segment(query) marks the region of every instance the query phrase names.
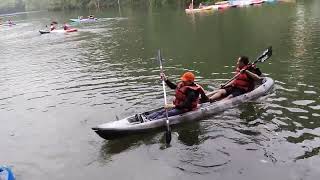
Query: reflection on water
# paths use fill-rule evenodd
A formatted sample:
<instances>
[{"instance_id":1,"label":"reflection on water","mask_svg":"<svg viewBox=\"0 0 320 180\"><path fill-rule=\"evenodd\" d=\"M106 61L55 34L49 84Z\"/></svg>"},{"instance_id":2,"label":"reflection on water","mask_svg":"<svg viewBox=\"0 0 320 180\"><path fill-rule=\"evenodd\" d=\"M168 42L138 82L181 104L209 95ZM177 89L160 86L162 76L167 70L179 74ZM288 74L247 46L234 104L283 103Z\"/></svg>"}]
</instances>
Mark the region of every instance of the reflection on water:
<instances>
[{"instance_id":1,"label":"reflection on water","mask_svg":"<svg viewBox=\"0 0 320 180\"><path fill-rule=\"evenodd\" d=\"M245 120L243 121L249 125L252 125L256 123L257 122L252 122L258 120L261 116L264 111L263 109L260 109L251 102L249 103L244 104L246 105L240 105L239 107L241 112L240 117L240 119Z\"/></svg>"},{"instance_id":2,"label":"reflection on water","mask_svg":"<svg viewBox=\"0 0 320 180\"><path fill-rule=\"evenodd\" d=\"M320 147L316 147L318 148L313 148L309 151L306 151L304 155L299 156L294 159L296 160L305 159L315 156L319 155L320 151Z\"/></svg>"},{"instance_id":3,"label":"reflection on water","mask_svg":"<svg viewBox=\"0 0 320 180\"><path fill-rule=\"evenodd\" d=\"M296 45L294 53L294 56L297 58L301 57L305 54L306 48L306 42L308 42L307 38L309 38L308 34L309 34L308 30L310 29L308 28L307 27L305 13L305 9L303 4L297 4L296 19L293 35L295 36L293 40L294 40L294 44Z\"/></svg>"},{"instance_id":4,"label":"reflection on water","mask_svg":"<svg viewBox=\"0 0 320 180\"><path fill-rule=\"evenodd\" d=\"M201 128L199 123L197 122L195 123L191 123L177 129L177 132L179 136L178 138L184 145L189 146L198 145L200 142L199 136L203 133L201 133Z\"/></svg>"},{"instance_id":5,"label":"reflection on water","mask_svg":"<svg viewBox=\"0 0 320 180\"><path fill-rule=\"evenodd\" d=\"M134 135L127 137L122 138L118 140L109 141L105 141L103 145L101 146L100 155L101 159L102 159L106 162L110 161L112 157L112 155L124 152L134 148L136 148L142 145L143 144L147 145L150 144L158 143L153 139L155 135L154 133L147 133L149 134L138 135Z\"/></svg>"}]
</instances>

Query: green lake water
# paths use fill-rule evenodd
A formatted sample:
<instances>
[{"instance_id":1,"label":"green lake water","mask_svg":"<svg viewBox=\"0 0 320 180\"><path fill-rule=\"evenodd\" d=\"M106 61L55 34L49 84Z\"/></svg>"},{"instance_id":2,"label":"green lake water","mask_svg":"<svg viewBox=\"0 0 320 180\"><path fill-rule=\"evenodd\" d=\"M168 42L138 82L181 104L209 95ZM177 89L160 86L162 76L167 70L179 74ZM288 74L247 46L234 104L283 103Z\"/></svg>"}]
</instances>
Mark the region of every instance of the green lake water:
<instances>
[{"instance_id":1,"label":"green lake water","mask_svg":"<svg viewBox=\"0 0 320 180\"><path fill-rule=\"evenodd\" d=\"M320 174L320 120L320 85L319 81L320 55L320 1L311 0L292 3L275 3L196 14L185 14L184 10L171 8L150 9L136 8L108 9L94 13L99 19L98 23L72 24L79 32L66 34L62 33L40 35L38 31L52 20L62 23L81 15L90 15L87 11L57 12L36 12L7 15L1 15L5 20L9 15L17 23L16 27L0 26L0 164L6 164L12 167L18 179L32 180L93 179L179 179L190 180L194 179L245 180L251 179L312 180L318 179ZM164 105L158 65L155 58L157 49L161 48L165 62L164 67L166 75L173 81L178 81L183 72L190 70L196 74L196 81L209 91L214 89L233 76L234 66L239 55L247 55L252 61L269 45L273 45L273 56L267 61L257 65L265 74L275 80L274 88L269 95L225 111L217 115L193 123L185 124L173 129L173 137L170 148L165 146L162 131L110 141L104 140L92 131L91 127ZM173 99L174 92L168 89L169 102Z\"/></svg>"}]
</instances>

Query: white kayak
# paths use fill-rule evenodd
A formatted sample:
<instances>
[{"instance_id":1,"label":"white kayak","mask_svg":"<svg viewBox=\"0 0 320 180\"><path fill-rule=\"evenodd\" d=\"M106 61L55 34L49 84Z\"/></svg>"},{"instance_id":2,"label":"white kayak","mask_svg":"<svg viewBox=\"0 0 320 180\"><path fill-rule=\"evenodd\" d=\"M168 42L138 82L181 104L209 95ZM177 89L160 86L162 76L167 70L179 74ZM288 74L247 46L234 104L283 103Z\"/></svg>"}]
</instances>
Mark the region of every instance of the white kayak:
<instances>
[{"instance_id":1,"label":"white kayak","mask_svg":"<svg viewBox=\"0 0 320 180\"><path fill-rule=\"evenodd\" d=\"M231 4L237 6L237 7L241 7L246 6L253 5L252 1L244 0L240 0L236 1L230 1Z\"/></svg>"},{"instance_id":2,"label":"white kayak","mask_svg":"<svg viewBox=\"0 0 320 180\"><path fill-rule=\"evenodd\" d=\"M218 101L214 103L204 103L199 105L198 109L178 115L169 117L170 125L173 125L202 119L206 117L211 116L218 113L243 103L260 97L266 95L272 88L275 82L270 78L265 76L262 81L261 85L257 86L254 90L245 94L229 99ZM108 140L132 134L136 134L150 131L159 128L166 128L166 118L159 119L153 120L149 120L146 115L161 109L156 109L136 115L129 116L121 120L110 122L103 124L97 126L92 129L101 137Z\"/></svg>"},{"instance_id":3,"label":"white kayak","mask_svg":"<svg viewBox=\"0 0 320 180\"><path fill-rule=\"evenodd\" d=\"M70 19L70 21L75 22L81 23L90 22L95 22L99 20L96 18L86 18L84 19Z\"/></svg>"}]
</instances>

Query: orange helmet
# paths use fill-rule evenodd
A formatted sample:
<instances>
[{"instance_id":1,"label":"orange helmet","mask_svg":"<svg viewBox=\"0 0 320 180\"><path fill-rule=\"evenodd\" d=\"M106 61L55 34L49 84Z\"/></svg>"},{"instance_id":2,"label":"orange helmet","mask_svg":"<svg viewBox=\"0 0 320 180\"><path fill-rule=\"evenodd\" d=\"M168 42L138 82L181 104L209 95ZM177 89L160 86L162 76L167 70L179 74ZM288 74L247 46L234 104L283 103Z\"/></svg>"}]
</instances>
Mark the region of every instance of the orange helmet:
<instances>
[{"instance_id":1,"label":"orange helmet","mask_svg":"<svg viewBox=\"0 0 320 180\"><path fill-rule=\"evenodd\" d=\"M185 73L181 76L181 80L184 81L189 81L194 82L195 78L195 75L191 72L187 72Z\"/></svg>"}]
</instances>

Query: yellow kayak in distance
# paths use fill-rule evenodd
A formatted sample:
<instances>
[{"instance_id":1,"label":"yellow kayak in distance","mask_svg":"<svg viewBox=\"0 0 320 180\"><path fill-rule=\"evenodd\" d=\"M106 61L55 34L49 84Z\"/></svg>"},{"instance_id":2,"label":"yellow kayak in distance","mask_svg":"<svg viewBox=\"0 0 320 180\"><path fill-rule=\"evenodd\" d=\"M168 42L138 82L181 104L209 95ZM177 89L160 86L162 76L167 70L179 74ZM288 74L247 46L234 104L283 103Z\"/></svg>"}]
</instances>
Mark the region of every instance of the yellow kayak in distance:
<instances>
[{"instance_id":1,"label":"yellow kayak in distance","mask_svg":"<svg viewBox=\"0 0 320 180\"><path fill-rule=\"evenodd\" d=\"M206 6L201 8L197 8L189 9L191 8L185 9L186 14L187 13L191 13L204 12L212 12L213 10L217 10L218 8L218 6L214 5L209 5L211 6Z\"/></svg>"}]
</instances>

